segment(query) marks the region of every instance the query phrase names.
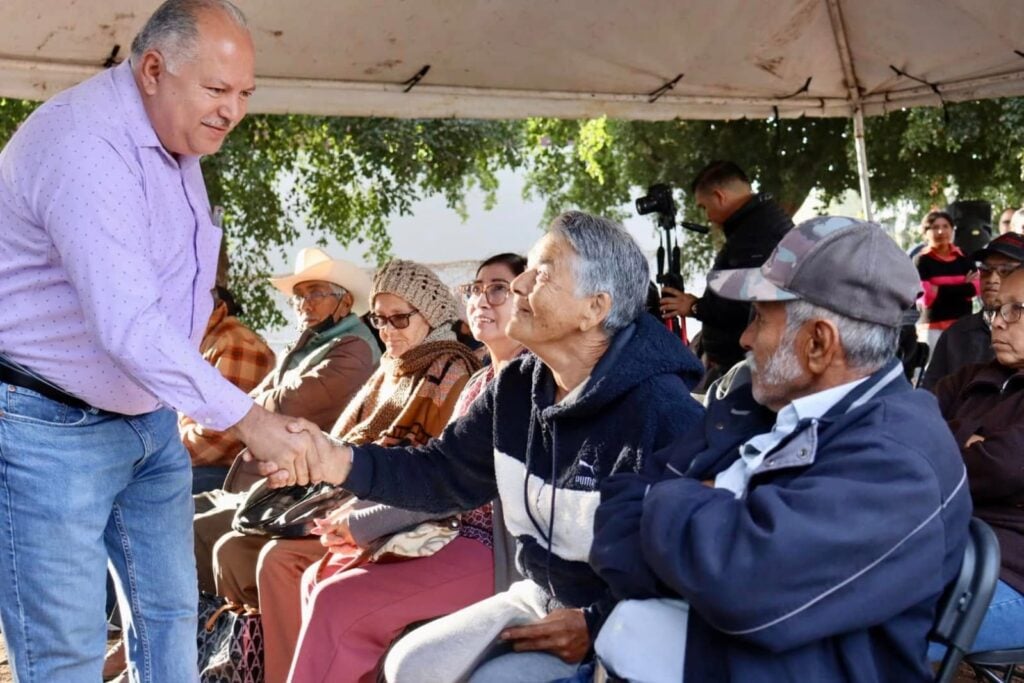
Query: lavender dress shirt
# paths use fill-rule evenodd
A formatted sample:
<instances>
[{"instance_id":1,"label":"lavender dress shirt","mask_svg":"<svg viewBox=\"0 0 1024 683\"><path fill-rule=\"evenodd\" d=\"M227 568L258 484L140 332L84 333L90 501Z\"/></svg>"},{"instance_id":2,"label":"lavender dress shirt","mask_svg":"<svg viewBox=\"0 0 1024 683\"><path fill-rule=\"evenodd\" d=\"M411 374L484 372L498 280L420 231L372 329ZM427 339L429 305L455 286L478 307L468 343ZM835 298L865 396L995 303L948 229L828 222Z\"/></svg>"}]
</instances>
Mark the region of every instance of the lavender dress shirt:
<instances>
[{"instance_id":1,"label":"lavender dress shirt","mask_svg":"<svg viewBox=\"0 0 1024 683\"><path fill-rule=\"evenodd\" d=\"M150 123L127 61L53 97L23 124L0 155L0 352L97 408L134 416L165 406L188 415L206 427L222 430L238 422L253 404L250 399L203 359L197 350L213 306L210 291L214 283L221 232L212 222L198 157L175 158L164 149Z\"/></svg>"}]
</instances>

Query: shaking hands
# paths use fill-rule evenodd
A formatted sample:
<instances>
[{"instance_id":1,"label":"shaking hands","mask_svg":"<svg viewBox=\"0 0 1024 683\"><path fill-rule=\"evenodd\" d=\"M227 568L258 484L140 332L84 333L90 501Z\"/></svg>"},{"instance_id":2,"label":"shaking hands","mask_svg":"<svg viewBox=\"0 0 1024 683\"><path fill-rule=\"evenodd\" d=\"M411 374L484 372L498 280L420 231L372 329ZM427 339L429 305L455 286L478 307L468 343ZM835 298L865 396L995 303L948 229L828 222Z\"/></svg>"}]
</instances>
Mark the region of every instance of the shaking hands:
<instances>
[{"instance_id":1,"label":"shaking hands","mask_svg":"<svg viewBox=\"0 0 1024 683\"><path fill-rule=\"evenodd\" d=\"M248 447L246 460L257 460L259 473L267 477L271 488L322 482L341 485L351 469L352 452L349 447L323 433L317 425L304 419L288 417L273 413L254 405L242 420L232 428L238 436Z\"/></svg>"}]
</instances>

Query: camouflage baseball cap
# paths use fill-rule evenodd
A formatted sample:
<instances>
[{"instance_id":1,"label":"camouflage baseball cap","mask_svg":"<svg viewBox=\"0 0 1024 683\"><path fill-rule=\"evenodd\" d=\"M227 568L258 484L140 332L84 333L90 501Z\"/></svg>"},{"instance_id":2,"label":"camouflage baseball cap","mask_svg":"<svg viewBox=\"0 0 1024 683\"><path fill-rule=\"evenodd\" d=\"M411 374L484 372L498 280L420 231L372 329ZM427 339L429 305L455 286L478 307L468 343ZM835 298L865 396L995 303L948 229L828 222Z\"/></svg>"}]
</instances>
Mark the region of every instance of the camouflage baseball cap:
<instances>
[{"instance_id":1,"label":"camouflage baseball cap","mask_svg":"<svg viewBox=\"0 0 1024 683\"><path fill-rule=\"evenodd\" d=\"M821 216L801 223L786 234L761 268L711 271L707 285L723 298L744 301L784 301L801 299L854 319L895 327L900 325L905 311L913 306L920 287L920 278L912 262L879 225L847 217Z\"/></svg>"}]
</instances>

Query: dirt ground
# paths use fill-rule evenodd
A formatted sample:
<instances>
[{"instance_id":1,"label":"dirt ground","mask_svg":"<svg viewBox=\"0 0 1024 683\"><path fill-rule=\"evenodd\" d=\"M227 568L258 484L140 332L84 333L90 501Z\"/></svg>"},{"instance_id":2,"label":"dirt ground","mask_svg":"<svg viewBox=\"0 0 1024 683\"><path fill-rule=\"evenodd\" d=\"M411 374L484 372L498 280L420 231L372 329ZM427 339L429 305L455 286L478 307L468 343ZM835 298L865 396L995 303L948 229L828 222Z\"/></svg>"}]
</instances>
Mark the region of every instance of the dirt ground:
<instances>
[{"instance_id":1,"label":"dirt ground","mask_svg":"<svg viewBox=\"0 0 1024 683\"><path fill-rule=\"evenodd\" d=\"M0 636L0 683L12 683L13 679L8 666L6 648L3 638Z\"/></svg>"}]
</instances>

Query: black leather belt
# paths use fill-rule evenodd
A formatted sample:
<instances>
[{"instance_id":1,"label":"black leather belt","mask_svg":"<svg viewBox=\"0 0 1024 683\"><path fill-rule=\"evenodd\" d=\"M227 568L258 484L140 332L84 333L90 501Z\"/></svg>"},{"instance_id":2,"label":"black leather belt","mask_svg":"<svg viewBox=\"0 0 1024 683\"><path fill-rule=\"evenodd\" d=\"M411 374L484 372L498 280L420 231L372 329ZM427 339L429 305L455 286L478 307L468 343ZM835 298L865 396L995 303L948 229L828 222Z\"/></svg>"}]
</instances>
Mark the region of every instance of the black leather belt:
<instances>
[{"instance_id":1,"label":"black leather belt","mask_svg":"<svg viewBox=\"0 0 1024 683\"><path fill-rule=\"evenodd\" d=\"M78 398L61 390L56 387L22 371L0 362L0 381L34 391L51 400L82 410L91 410L92 406Z\"/></svg>"}]
</instances>

